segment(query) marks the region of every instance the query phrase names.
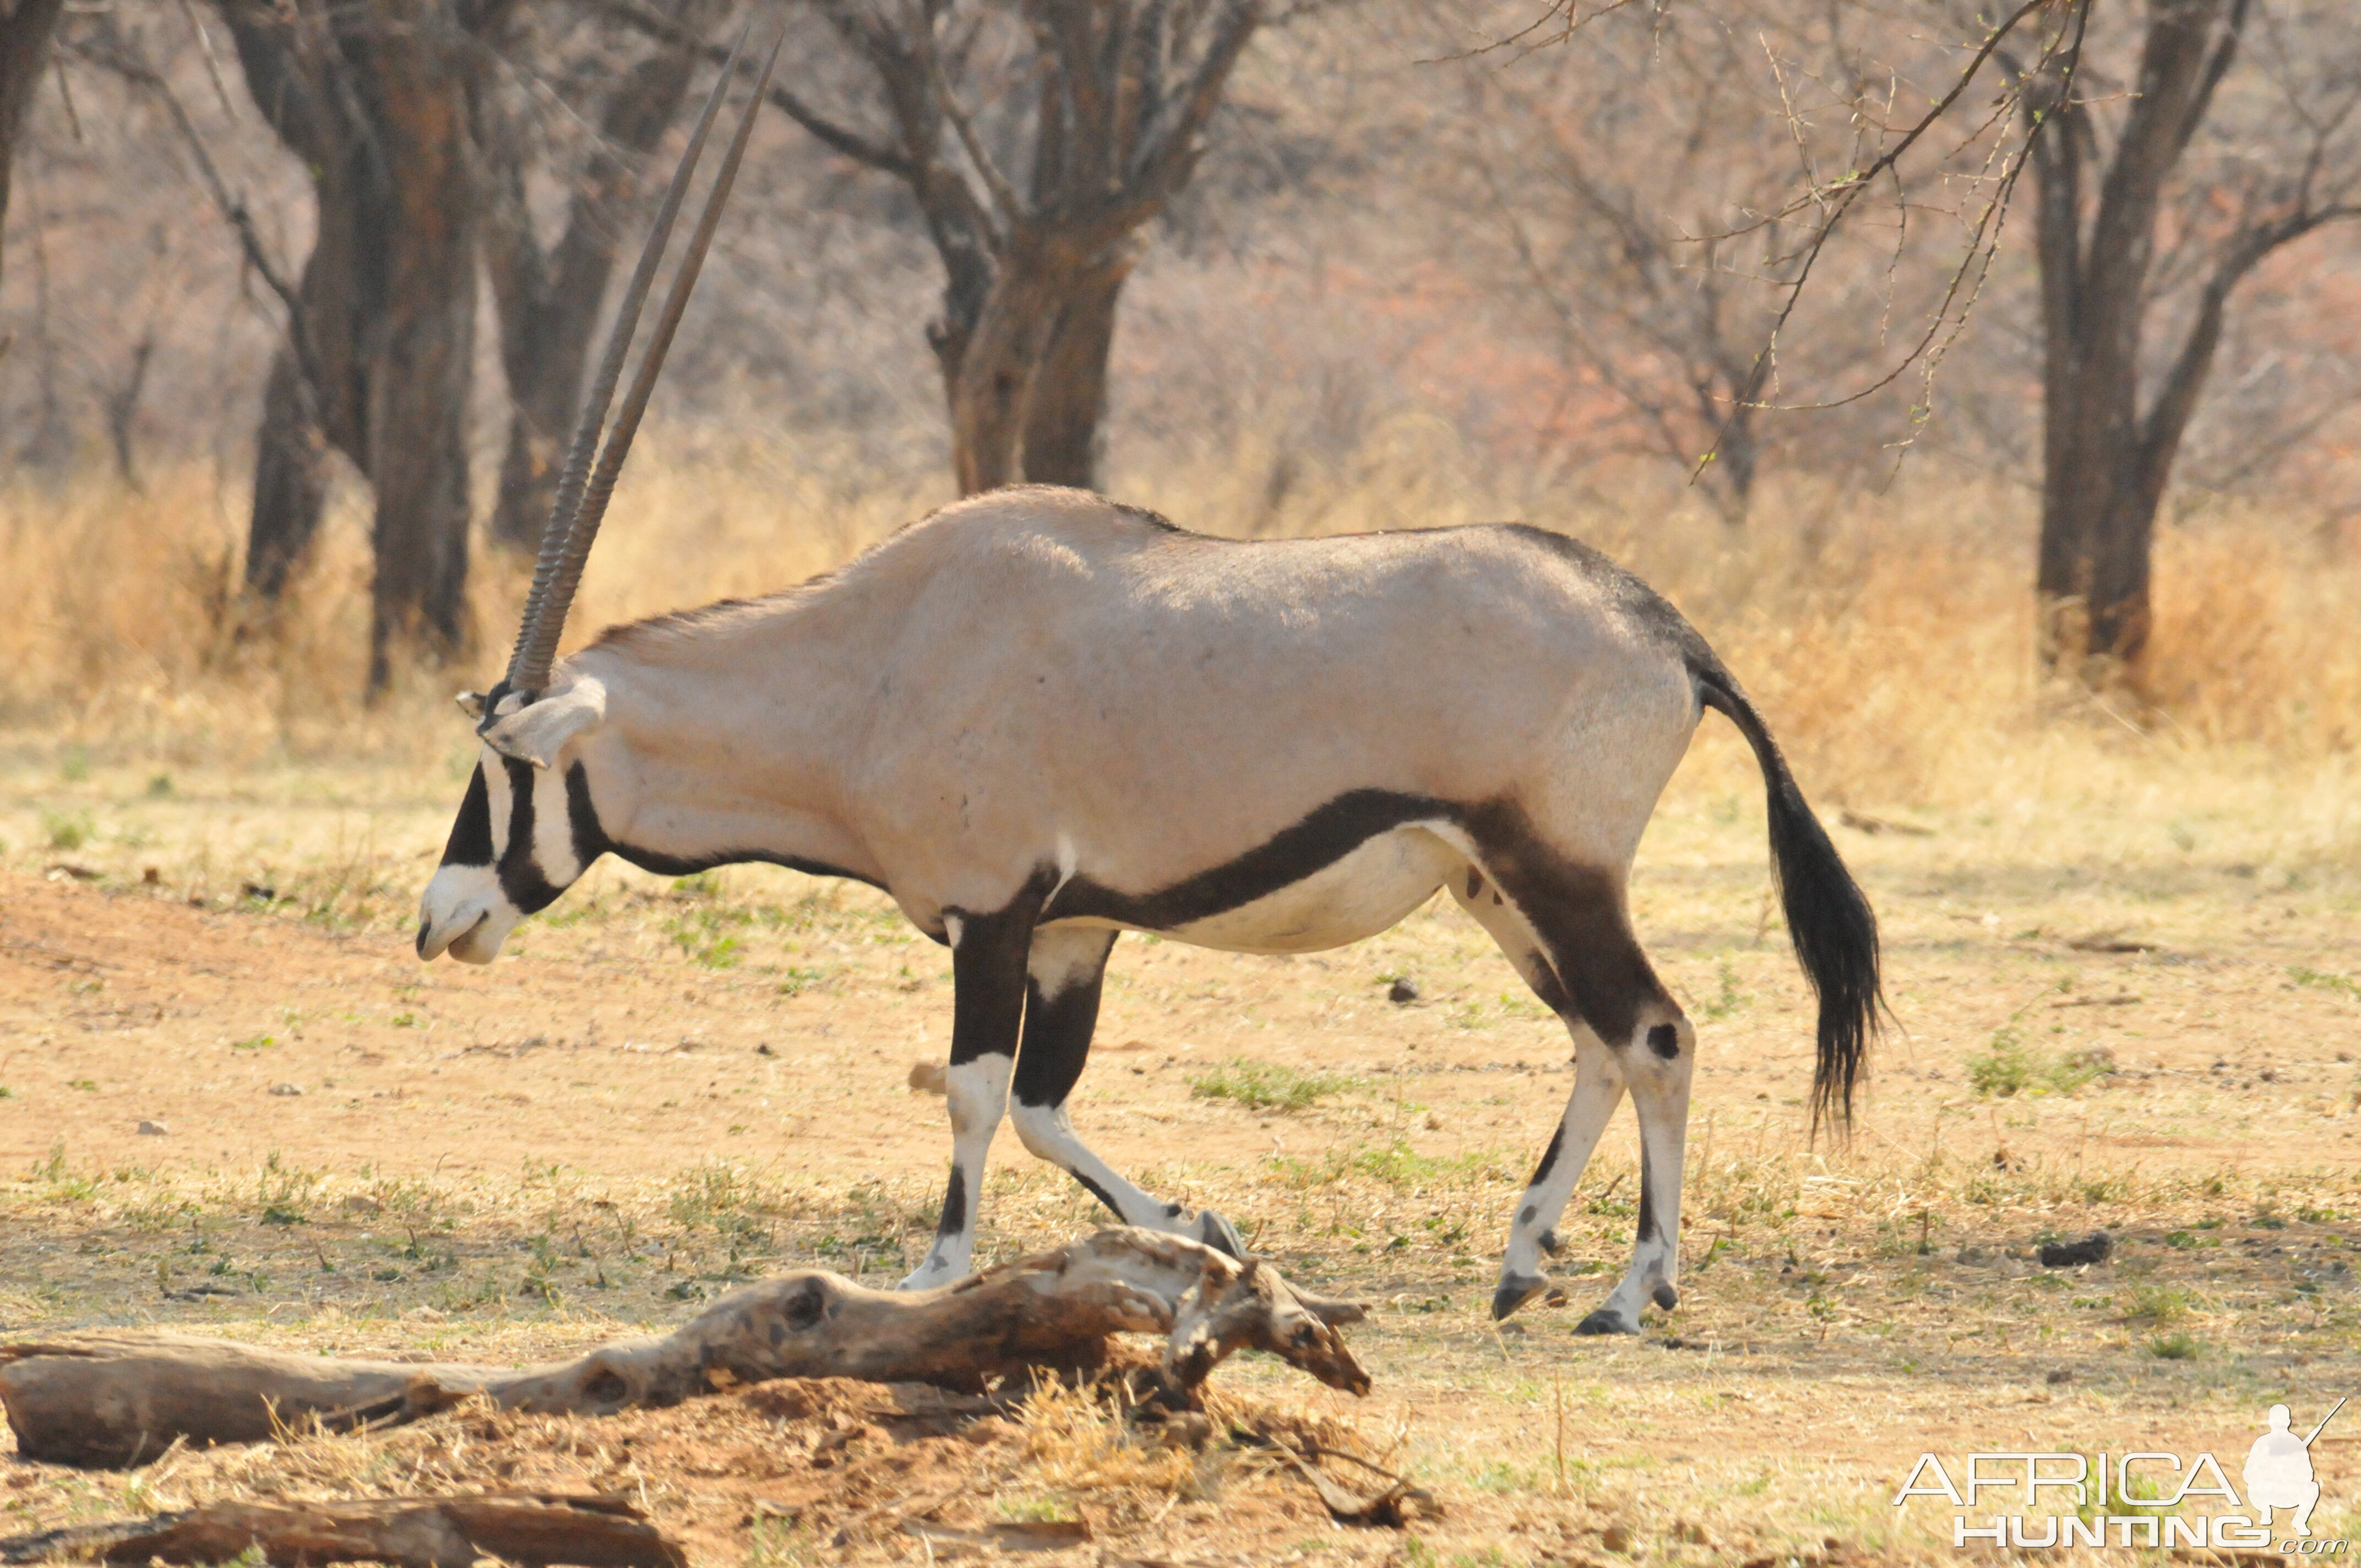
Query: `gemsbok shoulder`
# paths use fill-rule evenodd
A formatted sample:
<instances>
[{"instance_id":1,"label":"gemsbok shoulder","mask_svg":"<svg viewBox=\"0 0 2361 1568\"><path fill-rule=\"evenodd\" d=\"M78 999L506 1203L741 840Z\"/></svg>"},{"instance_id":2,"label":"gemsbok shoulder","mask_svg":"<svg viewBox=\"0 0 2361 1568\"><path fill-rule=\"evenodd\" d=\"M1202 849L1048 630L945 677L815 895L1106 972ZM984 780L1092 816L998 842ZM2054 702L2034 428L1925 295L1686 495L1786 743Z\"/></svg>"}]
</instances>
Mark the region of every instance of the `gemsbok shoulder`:
<instances>
[{"instance_id":1,"label":"gemsbok shoulder","mask_svg":"<svg viewBox=\"0 0 2361 1568\"><path fill-rule=\"evenodd\" d=\"M1066 1110L1090 1047L1110 951L1126 929L1233 952L1307 953L1378 935L1447 888L1574 1037L1575 1086L1512 1216L1492 1310L1502 1317L1543 1288L1557 1221L1612 1112L1630 1091L1642 1146L1632 1263L1583 1331L1637 1332L1643 1305L1675 1306L1684 1142L1697 1035L1635 939L1625 892L1641 834L1707 707L1729 717L1751 745L1767 784L1770 844L1794 947L1818 1003L1814 1114L1846 1118L1881 1008L1876 922L1753 706L1697 631L1646 585L1579 543L1521 525L1244 543L1199 534L1084 491L1006 488L950 506L798 588L614 628L566 661L553 657L582 565L746 140L747 110L620 414L598 444L635 321L730 71L723 72L666 195L584 412L507 677L475 704L483 751L423 905L417 953L489 963L511 930L608 854L665 875L754 861L873 883L950 954L955 992L947 1086L953 1154L935 1244L907 1285L943 1284L969 1271L987 1151L1005 1113L1027 1149L1067 1170L1122 1221L1240 1250L1231 1224L1148 1194L1084 1146Z\"/></svg>"}]
</instances>

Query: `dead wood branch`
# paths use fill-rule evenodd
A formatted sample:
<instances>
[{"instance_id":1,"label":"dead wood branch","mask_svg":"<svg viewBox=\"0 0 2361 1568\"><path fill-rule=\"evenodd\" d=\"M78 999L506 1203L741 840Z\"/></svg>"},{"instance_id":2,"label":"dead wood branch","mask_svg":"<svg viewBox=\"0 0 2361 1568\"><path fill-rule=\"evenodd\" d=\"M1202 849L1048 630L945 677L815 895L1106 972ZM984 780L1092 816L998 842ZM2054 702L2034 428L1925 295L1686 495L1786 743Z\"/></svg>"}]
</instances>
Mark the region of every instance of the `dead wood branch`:
<instances>
[{"instance_id":1,"label":"dead wood branch","mask_svg":"<svg viewBox=\"0 0 2361 1568\"><path fill-rule=\"evenodd\" d=\"M1133 1228L1111 1228L1067 1246L1016 1261L938 1290L901 1293L870 1289L828 1271L803 1270L733 1291L671 1334L615 1342L571 1362L518 1370L471 1365L370 1362L291 1354L176 1335L104 1332L0 1346L0 1398L24 1458L120 1467L153 1461L176 1437L201 1443L258 1442L313 1420L333 1430L403 1424L479 1394L508 1409L547 1414L608 1415L630 1408L661 1408L732 1387L785 1377L842 1376L873 1382L923 1382L968 1390L1039 1368L1075 1369L1101 1365L1110 1336L1127 1332L1164 1335L1161 1376L1170 1393L1184 1398L1237 1349L1263 1349L1335 1387L1366 1394L1370 1381L1336 1331L1364 1315L1359 1306L1302 1295L1261 1263L1241 1263L1192 1242Z\"/></svg>"},{"instance_id":2,"label":"dead wood branch","mask_svg":"<svg viewBox=\"0 0 2361 1568\"><path fill-rule=\"evenodd\" d=\"M119 1563L207 1564L232 1562L256 1548L269 1563L376 1561L415 1568L466 1568L486 1555L522 1564L575 1564L588 1568L686 1568L686 1556L632 1508L616 1497L517 1495L261 1504L231 1501L138 1520L71 1527L0 1541L0 1564L29 1563L66 1559Z\"/></svg>"}]
</instances>

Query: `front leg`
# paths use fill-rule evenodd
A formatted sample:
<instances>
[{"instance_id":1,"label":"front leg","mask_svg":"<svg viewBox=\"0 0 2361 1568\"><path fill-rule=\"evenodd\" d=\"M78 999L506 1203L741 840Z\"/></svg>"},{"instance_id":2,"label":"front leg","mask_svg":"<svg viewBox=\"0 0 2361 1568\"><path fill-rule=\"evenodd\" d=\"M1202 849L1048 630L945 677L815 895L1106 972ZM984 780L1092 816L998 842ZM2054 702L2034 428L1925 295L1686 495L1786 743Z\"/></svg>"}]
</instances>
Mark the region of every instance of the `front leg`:
<instances>
[{"instance_id":1,"label":"front leg","mask_svg":"<svg viewBox=\"0 0 2361 1568\"><path fill-rule=\"evenodd\" d=\"M946 1090L953 1139L952 1161L935 1241L925 1262L900 1284L903 1289L924 1289L951 1282L970 1272L987 1154L1005 1112L1025 1003L1027 959L1041 894L1030 888L1005 909L988 916L947 912L944 925L953 950L954 1014Z\"/></svg>"},{"instance_id":2,"label":"front leg","mask_svg":"<svg viewBox=\"0 0 2361 1568\"><path fill-rule=\"evenodd\" d=\"M1180 1203L1159 1201L1113 1169L1077 1136L1065 1104L1083 1069L1099 1010L1104 968L1117 934L1114 931L1052 925L1037 932L1030 957L1021 1048L1014 1081L1016 1104L1010 1119L1028 1151L1067 1171L1122 1223L1188 1237L1243 1259L1244 1245L1232 1223L1210 1208L1191 1217Z\"/></svg>"}]
</instances>

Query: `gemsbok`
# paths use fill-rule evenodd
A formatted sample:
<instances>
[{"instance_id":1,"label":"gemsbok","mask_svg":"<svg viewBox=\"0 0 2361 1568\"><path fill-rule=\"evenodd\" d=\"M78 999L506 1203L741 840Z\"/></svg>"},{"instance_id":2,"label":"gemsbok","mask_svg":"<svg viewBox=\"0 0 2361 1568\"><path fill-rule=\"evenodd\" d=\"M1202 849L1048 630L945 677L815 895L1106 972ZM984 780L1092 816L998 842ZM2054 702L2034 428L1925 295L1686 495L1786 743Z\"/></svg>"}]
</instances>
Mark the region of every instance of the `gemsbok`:
<instances>
[{"instance_id":1,"label":"gemsbok","mask_svg":"<svg viewBox=\"0 0 2361 1568\"><path fill-rule=\"evenodd\" d=\"M1240 1250L1228 1222L1154 1199L1097 1157L1075 1134L1066 1105L1087 1058L1111 948L1126 929L1233 952L1307 953L1379 934L1446 888L1573 1036L1575 1087L1512 1216L1492 1311L1501 1318L1543 1288L1557 1221L1613 1110L1630 1091L1642 1146L1632 1263L1582 1331L1637 1332L1643 1306L1675 1307L1684 1149L1696 1034L1634 938L1625 892L1642 831L1708 707L1738 726L1766 779L1770 843L1792 942L1818 1002L1814 1114L1845 1118L1882 1006L1876 922L1752 703L1701 636L1662 597L1593 550L1540 528L1504 525L1248 543L1198 534L1086 492L1027 486L951 505L800 587L614 628L564 662L554 657L583 565L743 150L754 107L747 107L612 431L598 441L643 301L734 62L708 101L623 301L572 448L507 677L471 705L484 748L423 905L416 951L481 964L605 853L664 875L758 861L874 884L950 953L956 992L947 1080L953 1157L934 1245L906 1285L936 1286L969 1271L987 1151L1005 1112L1027 1150L1063 1168L1122 1221Z\"/></svg>"}]
</instances>

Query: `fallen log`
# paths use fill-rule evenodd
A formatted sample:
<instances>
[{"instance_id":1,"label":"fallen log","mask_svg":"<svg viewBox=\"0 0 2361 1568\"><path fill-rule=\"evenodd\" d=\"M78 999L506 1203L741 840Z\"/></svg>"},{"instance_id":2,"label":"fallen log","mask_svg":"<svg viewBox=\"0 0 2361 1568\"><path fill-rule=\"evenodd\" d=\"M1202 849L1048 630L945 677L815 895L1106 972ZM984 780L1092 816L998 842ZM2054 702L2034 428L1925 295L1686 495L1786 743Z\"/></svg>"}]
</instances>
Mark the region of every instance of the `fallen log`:
<instances>
[{"instance_id":1,"label":"fallen log","mask_svg":"<svg viewBox=\"0 0 2361 1568\"><path fill-rule=\"evenodd\" d=\"M1167 1393L1184 1401L1221 1361L1240 1349L1266 1350L1334 1387L1363 1395L1370 1382L1336 1330L1363 1317L1361 1307L1298 1293L1266 1264L1236 1261L1193 1241L1121 1226L929 1291L872 1290L828 1271L802 1270L731 1291L673 1333L616 1342L570 1362L522 1369L335 1359L169 1334L99 1332L0 1346L0 1398L23 1458L121 1468L155 1460L177 1438L202 1444L261 1441L315 1423L332 1430L403 1424L476 1396L529 1413L598 1415L671 1404L733 1387L784 1377L842 1376L873 1382L923 1382L969 1391L1038 1369L1085 1369L1104 1364L1109 1337L1123 1332L1165 1335L1159 1377Z\"/></svg>"},{"instance_id":2,"label":"fallen log","mask_svg":"<svg viewBox=\"0 0 2361 1568\"><path fill-rule=\"evenodd\" d=\"M527 1565L565 1564L590 1568L686 1568L686 1555L634 1508L619 1498L546 1494L278 1503L225 1502L137 1520L71 1527L0 1541L0 1565L59 1561L189 1564L228 1563L258 1547L266 1563L287 1564L374 1561L412 1568L467 1568L487 1555Z\"/></svg>"}]
</instances>

